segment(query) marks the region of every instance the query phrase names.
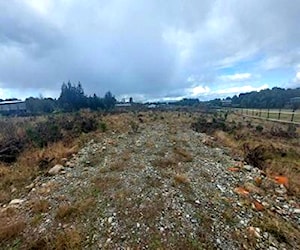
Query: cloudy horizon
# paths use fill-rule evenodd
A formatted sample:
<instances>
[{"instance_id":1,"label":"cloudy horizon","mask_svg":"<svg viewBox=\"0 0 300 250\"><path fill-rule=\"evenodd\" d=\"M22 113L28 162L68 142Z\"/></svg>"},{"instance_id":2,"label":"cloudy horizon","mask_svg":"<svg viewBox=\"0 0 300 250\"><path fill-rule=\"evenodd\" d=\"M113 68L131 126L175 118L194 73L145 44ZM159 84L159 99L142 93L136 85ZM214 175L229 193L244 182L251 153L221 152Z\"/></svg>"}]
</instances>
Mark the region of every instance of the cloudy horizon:
<instances>
[{"instance_id":1,"label":"cloudy horizon","mask_svg":"<svg viewBox=\"0 0 300 250\"><path fill-rule=\"evenodd\" d=\"M241 93L275 87L289 88L300 87L300 31L298 27L300 22L300 1L268 0L241 1L235 0L209 0L197 1L169 0L163 1L113 0L109 1L99 0L82 1L78 0L0 0L0 98L8 98L15 97L23 99L30 96L58 97L62 83L70 81L75 84L81 82L87 95L95 93L101 97L109 90L119 99L133 97L136 101L159 100L174 100L186 97L198 98L204 100L235 95Z\"/></svg>"}]
</instances>

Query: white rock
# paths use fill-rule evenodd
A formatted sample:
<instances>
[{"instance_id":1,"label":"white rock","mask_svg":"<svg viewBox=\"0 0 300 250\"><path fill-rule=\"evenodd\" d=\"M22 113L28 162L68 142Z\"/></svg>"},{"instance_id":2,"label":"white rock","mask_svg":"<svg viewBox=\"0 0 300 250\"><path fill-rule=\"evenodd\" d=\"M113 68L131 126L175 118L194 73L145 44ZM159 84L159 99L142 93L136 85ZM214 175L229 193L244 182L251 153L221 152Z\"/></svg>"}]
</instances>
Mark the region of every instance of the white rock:
<instances>
[{"instance_id":1,"label":"white rock","mask_svg":"<svg viewBox=\"0 0 300 250\"><path fill-rule=\"evenodd\" d=\"M34 183L30 183L32 184L26 186L25 188L28 189L32 189L34 187Z\"/></svg>"},{"instance_id":2,"label":"white rock","mask_svg":"<svg viewBox=\"0 0 300 250\"><path fill-rule=\"evenodd\" d=\"M277 250L277 248L272 246L271 246L267 249L270 250Z\"/></svg>"},{"instance_id":3,"label":"white rock","mask_svg":"<svg viewBox=\"0 0 300 250\"><path fill-rule=\"evenodd\" d=\"M243 169L247 170L248 171L252 171L253 167L250 165L244 165Z\"/></svg>"},{"instance_id":4,"label":"white rock","mask_svg":"<svg viewBox=\"0 0 300 250\"><path fill-rule=\"evenodd\" d=\"M113 217L109 217L108 219L108 223L111 224L113 220Z\"/></svg>"},{"instance_id":5,"label":"white rock","mask_svg":"<svg viewBox=\"0 0 300 250\"><path fill-rule=\"evenodd\" d=\"M58 164L56 165L49 170L48 173L48 174L53 175L55 175L59 173L64 167L62 165Z\"/></svg>"},{"instance_id":6,"label":"white rock","mask_svg":"<svg viewBox=\"0 0 300 250\"><path fill-rule=\"evenodd\" d=\"M299 208L295 208L293 212L293 213L298 214L300 214L300 209Z\"/></svg>"},{"instance_id":7,"label":"white rock","mask_svg":"<svg viewBox=\"0 0 300 250\"><path fill-rule=\"evenodd\" d=\"M14 199L10 201L9 205L15 205L23 203L25 200L23 199Z\"/></svg>"},{"instance_id":8,"label":"white rock","mask_svg":"<svg viewBox=\"0 0 300 250\"><path fill-rule=\"evenodd\" d=\"M222 192L225 192L226 190L224 187L218 184L217 185L218 189Z\"/></svg>"}]
</instances>

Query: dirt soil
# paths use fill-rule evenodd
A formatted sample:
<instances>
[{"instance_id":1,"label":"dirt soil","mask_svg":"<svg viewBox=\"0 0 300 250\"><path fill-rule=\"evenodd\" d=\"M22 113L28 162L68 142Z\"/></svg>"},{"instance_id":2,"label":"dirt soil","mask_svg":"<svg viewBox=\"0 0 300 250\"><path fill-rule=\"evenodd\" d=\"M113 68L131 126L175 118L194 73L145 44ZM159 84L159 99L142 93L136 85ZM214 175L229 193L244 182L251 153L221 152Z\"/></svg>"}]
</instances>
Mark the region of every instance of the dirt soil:
<instances>
[{"instance_id":1,"label":"dirt soil","mask_svg":"<svg viewBox=\"0 0 300 250\"><path fill-rule=\"evenodd\" d=\"M108 131L95 133L94 138L70 159L64 159L64 167L57 174L40 176L24 189L24 195L8 204L3 204L0 213L1 223L5 221L0 230L0 248L5 249L227 249L300 249L300 203L298 198L288 195L285 185L269 177L261 170L245 163L242 158L231 157L230 149L211 143L215 139L205 134L193 131L190 125L197 115L185 113L150 113L112 115L105 117Z\"/></svg>"}]
</instances>

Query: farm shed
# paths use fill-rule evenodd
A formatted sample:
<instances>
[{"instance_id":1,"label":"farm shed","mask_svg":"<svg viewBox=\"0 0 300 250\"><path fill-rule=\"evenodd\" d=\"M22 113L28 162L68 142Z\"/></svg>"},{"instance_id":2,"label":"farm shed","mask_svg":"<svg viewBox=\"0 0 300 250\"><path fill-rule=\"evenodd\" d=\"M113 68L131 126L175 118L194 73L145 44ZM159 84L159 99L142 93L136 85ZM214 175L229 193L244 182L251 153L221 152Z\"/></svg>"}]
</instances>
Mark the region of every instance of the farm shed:
<instances>
[{"instance_id":1,"label":"farm shed","mask_svg":"<svg viewBox=\"0 0 300 250\"><path fill-rule=\"evenodd\" d=\"M26 105L24 101L16 100L14 101L6 101L0 102L0 113L3 114L18 114L25 113L26 111Z\"/></svg>"}]
</instances>

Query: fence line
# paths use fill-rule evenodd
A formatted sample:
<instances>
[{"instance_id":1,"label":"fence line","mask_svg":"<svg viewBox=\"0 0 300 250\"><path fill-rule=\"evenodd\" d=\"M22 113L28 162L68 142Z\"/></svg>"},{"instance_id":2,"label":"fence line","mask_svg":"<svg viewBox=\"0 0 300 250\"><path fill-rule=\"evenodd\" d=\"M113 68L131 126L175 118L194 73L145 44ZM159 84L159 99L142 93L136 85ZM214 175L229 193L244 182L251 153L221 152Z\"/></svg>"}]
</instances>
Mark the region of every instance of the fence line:
<instances>
[{"instance_id":1,"label":"fence line","mask_svg":"<svg viewBox=\"0 0 300 250\"><path fill-rule=\"evenodd\" d=\"M296 110L274 109L251 109L239 108L238 108L231 109L235 112L234 113L244 116L245 116L262 119L278 122L296 124L300 125L300 110Z\"/></svg>"}]
</instances>

